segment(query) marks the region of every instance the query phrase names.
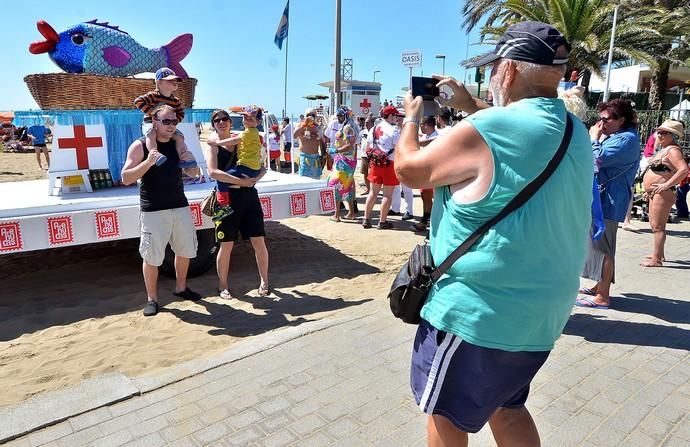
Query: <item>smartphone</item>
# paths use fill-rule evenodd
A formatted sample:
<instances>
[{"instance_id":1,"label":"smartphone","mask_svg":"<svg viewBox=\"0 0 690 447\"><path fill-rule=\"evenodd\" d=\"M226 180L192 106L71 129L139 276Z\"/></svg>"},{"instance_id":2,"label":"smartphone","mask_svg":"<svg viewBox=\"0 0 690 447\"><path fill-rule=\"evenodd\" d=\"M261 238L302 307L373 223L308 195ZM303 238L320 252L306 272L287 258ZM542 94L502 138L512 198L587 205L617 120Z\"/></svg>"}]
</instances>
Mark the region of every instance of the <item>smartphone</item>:
<instances>
[{"instance_id":1,"label":"smartphone","mask_svg":"<svg viewBox=\"0 0 690 447\"><path fill-rule=\"evenodd\" d=\"M413 76L411 79L412 94L414 97L421 96L425 100L433 100L440 95L440 91L438 85L439 80L433 78L421 77L417 77Z\"/></svg>"}]
</instances>

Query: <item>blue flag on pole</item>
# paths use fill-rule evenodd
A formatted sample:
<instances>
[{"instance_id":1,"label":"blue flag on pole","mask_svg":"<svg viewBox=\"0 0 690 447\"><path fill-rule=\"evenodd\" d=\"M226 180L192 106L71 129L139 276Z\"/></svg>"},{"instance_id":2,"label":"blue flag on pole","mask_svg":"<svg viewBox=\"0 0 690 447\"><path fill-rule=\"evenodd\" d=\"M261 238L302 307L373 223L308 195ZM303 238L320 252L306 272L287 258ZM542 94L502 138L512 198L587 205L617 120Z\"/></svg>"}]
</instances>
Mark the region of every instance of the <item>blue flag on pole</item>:
<instances>
[{"instance_id":1,"label":"blue flag on pole","mask_svg":"<svg viewBox=\"0 0 690 447\"><path fill-rule=\"evenodd\" d=\"M287 38L288 34L288 27L289 5L289 0L288 0L281 18L275 35L274 42L278 48L282 50L282 46L283 40Z\"/></svg>"}]
</instances>

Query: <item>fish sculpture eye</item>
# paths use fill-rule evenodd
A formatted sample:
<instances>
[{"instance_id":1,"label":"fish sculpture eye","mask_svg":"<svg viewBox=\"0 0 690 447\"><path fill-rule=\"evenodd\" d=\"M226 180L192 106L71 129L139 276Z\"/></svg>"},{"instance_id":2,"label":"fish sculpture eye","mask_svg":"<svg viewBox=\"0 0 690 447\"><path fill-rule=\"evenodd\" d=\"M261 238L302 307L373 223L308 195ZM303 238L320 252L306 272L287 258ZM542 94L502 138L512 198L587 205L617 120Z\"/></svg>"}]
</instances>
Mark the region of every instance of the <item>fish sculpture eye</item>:
<instances>
[{"instance_id":1,"label":"fish sculpture eye","mask_svg":"<svg viewBox=\"0 0 690 447\"><path fill-rule=\"evenodd\" d=\"M84 44L85 43L85 39L84 35L78 33L71 36L71 38L72 43L73 43L80 46Z\"/></svg>"}]
</instances>

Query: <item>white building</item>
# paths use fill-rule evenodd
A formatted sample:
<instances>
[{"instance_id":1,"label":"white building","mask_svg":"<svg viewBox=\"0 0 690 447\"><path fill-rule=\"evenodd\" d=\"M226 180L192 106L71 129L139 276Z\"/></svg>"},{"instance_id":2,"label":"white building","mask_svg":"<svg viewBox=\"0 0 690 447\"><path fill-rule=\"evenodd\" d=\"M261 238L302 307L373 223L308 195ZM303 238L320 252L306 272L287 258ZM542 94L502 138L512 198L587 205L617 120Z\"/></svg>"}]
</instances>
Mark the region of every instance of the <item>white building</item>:
<instances>
[{"instance_id":1,"label":"white building","mask_svg":"<svg viewBox=\"0 0 690 447\"><path fill-rule=\"evenodd\" d=\"M653 74L651 67L646 64L638 64L630 66L612 69L609 87L609 91L614 92L649 92L651 81ZM673 66L670 71L667 89L680 85L684 86L690 82L690 68L686 66ZM589 87L590 91L599 92L604 91L606 82L605 78L598 77L597 75L592 75Z\"/></svg>"}]
</instances>

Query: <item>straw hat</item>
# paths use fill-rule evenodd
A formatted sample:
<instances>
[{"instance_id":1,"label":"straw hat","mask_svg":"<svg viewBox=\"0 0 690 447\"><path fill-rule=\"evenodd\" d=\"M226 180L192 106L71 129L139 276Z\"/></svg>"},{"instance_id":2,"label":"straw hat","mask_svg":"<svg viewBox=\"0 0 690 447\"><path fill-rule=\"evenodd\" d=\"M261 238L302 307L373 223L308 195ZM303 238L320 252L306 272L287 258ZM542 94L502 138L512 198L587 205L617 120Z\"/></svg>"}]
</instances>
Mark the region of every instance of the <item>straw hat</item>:
<instances>
[{"instance_id":1,"label":"straw hat","mask_svg":"<svg viewBox=\"0 0 690 447\"><path fill-rule=\"evenodd\" d=\"M684 127L682 123L678 121L669 119L663 122L656 130L664 130L669 132L683 139L684 135Z\"/></svg>"}]
</instances>

